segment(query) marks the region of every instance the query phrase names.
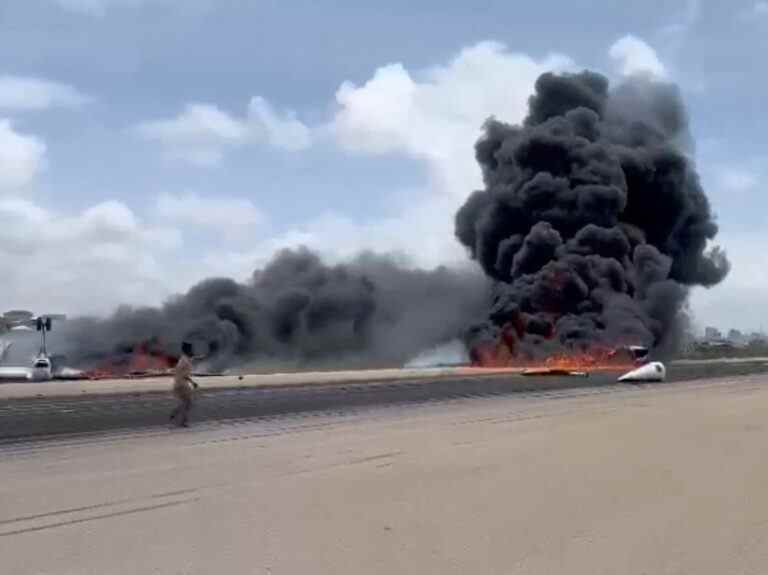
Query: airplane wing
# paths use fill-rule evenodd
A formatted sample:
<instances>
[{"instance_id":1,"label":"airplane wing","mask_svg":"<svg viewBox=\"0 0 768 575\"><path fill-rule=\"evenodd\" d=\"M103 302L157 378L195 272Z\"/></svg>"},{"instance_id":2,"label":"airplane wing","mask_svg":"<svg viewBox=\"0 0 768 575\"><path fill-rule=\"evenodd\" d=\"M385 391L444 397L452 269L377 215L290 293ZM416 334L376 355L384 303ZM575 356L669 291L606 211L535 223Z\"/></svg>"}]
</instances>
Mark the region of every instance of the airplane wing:
<instances>
[{"instance_id":1,"label":"airplane wing","mask_svg":"<svg viewBox=\"0 0 768 575\"><path fill-rule=\"evenodd\" d=\"M0 367L0 381L27 381L31 379L32 374L30 368L20 367L12 367Z\"/></svg>"},{"instance_id":2,"label":"airplane wing","mask_svg":"<svg viewBox=\"0 0 768 575\"><path fill-rule=\"evenodd\" d=\"M44 326L46 331L50 331L52 320L61 321L68 319L66 314L51 313L34 315L33 313L25 310L13 310L0 315L3 325L6 329L21 328L25 327L30 328L36 328L40 332Z\"/></svg>"},{"instance_id":3,"label":"airplane wing","mask_svg":"<svg viewBox=\"0 0 768 575\"><path fill-rule=\"evenodd\" d=\"M34 313L30 311L26 310L11 310L2 314L3 319L8 322L13 323L19 322L28 321L34 317Z\"/></svg>"}]
</instances>

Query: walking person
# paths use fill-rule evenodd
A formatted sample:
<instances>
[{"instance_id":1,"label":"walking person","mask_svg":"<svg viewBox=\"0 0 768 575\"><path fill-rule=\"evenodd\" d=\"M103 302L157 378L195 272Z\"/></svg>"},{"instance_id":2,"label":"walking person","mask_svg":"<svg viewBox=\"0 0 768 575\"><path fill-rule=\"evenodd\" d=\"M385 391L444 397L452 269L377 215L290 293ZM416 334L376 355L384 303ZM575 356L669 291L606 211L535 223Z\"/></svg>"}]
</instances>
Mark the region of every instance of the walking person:
<instances>
[{"instance_id":1,"label":"walking person","mask_svg":"<svg viewBox=\"0 0 768 575\"><path fill-rule=\"evenodd\" d=\"M174 373L173 392L179 403L170 414L171 423L179 420L178 425L184 427L188 427L188 417L193 401L193 388L198 389L198 384L191 378L192 370L192 365L191 361L192 353L192 345L187 342L182 342L182 353L175 367Z\"/></svg>"}]
</instances>

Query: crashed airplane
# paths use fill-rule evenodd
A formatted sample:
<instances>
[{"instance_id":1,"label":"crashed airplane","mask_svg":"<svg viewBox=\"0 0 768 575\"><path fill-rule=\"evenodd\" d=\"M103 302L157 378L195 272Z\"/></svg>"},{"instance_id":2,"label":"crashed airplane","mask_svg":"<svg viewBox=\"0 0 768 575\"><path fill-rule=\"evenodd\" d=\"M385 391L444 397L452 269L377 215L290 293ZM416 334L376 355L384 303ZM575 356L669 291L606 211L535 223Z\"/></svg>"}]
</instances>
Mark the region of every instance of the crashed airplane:
<instances>
[{"instance_id":1,"label":"crashed airplane","mask_svg":"<svg viewBox=\"0 0 768 575\"><path fill-rule=\"evenodd\" d=\"M0 316L0 322L5 330L12 332L31 332L36 331L40 333L40 348L38 353L33 357L29 366L12 366L0 365L0 381L48 381L56 379L68 379L80 377L80 372L72 369L55 367L53 362L47 351L46 340L46 333L52 330L53 320L64 320L67 316L60 314L46 314L36 316L30 312L22 311L12 311ZM0 342L0 362L4 362L14 342Z\"/></svg>"}]
</instances>

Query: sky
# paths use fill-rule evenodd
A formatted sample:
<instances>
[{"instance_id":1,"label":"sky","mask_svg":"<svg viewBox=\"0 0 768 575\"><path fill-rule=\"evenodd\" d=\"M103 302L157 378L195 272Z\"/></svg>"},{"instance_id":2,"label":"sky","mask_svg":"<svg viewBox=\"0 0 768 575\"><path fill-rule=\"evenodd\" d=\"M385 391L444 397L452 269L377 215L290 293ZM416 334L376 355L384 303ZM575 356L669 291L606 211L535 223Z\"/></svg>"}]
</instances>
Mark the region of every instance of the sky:
<instances>
[{"instance_id":1,"label":"sky","mask_svg":"<svg viewBox=\"0 0 768 575\"><path fill-rule=\"evenodd\" d=\"M629 3L596 0L517 2L494 0L448 3L436 0L373 2L287 0L0 0L0 267L0 307L33 309L39 313L106 314L120 305L157 305L205 277L222 275L245 280L280 248L308 245L333 263L365 249L398 254L407 265L426 267L467 263L467 256L453 236L453 213L482 182L472 149L486 117L520 123L537 76L546 71L597 70L615 81L638 72L678 83L688 107L695 142L695 161L720 226L718 240L734 265L727 279L713 289L695 289L690 304L697 324L753 331L768 326L768 230L763 190L768 174L765 112L768 84L762 56L768 46L768 1L651 0Z\"/></svg>"}]
</instances>

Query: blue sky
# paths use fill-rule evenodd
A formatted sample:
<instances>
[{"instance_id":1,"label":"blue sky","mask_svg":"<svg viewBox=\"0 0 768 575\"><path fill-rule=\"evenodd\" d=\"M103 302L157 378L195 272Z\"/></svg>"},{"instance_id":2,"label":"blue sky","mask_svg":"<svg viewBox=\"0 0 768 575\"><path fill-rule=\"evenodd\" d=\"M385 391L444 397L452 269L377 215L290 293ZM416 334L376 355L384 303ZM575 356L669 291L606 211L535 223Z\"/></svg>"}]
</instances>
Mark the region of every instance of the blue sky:
<instances>
[{"instance_id":1,"label":"blue sky","mask_svg":"<svg viewBox=\"0 0 768 575\"><path fill-rule=\"evenodd\" d=\"M218 0L5 0L0 3L0 257L7 281L0 286L4 307L54 308L70 313L105 313L120 303L155 304L204 276L219 273L244 278L280 247L306 243L336 261L365 248L405 253L415 266L465 260L451 233L453 212L479 180L471 149L483 119L492 114L509 121L520 121L536 75L548 69L594 68L616 79L639 70L678 81L689 106L699 168L721 225L721 239L735 265L729 278L716 289L696 291L691 302L698 322L752 329L762 328L768 275L763 187L766 177L765 112L768 88L762 57L768 43L768 3L752 1L662 0L631 3L582 1L517 3L493 0L457 3L392 0L388 3Z\"/></svg>"}]
</instances>

